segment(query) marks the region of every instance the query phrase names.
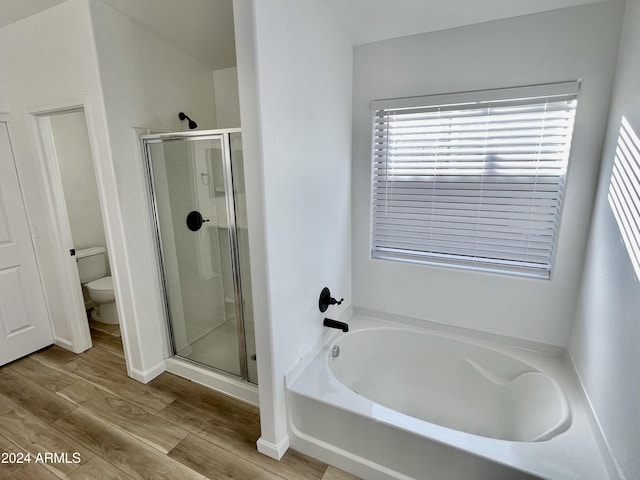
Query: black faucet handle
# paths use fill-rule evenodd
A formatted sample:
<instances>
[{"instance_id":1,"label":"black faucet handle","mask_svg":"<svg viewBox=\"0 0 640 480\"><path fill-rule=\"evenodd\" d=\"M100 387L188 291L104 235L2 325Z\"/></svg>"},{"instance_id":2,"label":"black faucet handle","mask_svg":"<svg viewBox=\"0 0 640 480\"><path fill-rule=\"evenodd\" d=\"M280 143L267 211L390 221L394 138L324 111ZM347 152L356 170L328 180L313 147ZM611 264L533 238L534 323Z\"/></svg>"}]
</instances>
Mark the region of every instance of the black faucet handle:
<instances>
[{"instance_id":1,"label":"black faucet handle","mask_svg":"<svg viewBox=\"0 0 640 480\"><path fill-rule=\"evenodd\" d=\"M342 297L339 301L332 297L330 291L328 287L324 287L321 292L319 299L319 308L321 312L325 312L330 305L340 305L345 300Z\"/></svg>"}]
</instances>

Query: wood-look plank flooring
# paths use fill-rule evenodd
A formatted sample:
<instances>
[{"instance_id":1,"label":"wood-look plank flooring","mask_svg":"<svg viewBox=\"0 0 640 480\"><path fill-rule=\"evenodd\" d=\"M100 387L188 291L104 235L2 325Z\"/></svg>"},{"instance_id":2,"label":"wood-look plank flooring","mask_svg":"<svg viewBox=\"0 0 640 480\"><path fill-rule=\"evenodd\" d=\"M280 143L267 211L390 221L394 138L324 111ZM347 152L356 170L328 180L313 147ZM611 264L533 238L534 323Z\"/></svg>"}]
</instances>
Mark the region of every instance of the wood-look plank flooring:
<instances>
[{"instance_id":1,"label":"wood-look plank flooring","mask_svg":"<svg viewBox=\"0 0 640 480\"><path fill-rule=\"evenodd\" d=\"M0 479L23 480L117 480L149 479L214 480L358 480L354 476L290 449L279 462L257 452L255 443L260 434L259 413L257 408L168 373L162 374L146 386L127 377L119 330L92 329L94 348L78 356L54 345L0 368L0 452L31 453L32 463L0 463ZM37 455L46 453L67 454L66 461L34 461Z\"/></svg>"}]
</instances>

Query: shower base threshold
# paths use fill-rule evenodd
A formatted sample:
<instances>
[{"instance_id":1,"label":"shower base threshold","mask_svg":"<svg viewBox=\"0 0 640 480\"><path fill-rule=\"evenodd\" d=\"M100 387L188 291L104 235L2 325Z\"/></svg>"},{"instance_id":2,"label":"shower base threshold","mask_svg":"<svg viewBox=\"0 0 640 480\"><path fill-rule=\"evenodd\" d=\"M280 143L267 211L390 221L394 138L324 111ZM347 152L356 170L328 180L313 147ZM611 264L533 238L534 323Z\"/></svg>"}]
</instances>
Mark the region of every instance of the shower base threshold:
<instances>
[{"instance_id":1,"label":"shower base threshold","mask_svg":"<svg viewBox=\"0 0 640 480\"><path fill-rule=\"evenodd\" d=\"M247 403L257 406L259 406L258 389L256 385L219 373L182 359L178 358L169 358L165 360L166 366L166 371L188 379Z\"/></svg>"}]
</instances>

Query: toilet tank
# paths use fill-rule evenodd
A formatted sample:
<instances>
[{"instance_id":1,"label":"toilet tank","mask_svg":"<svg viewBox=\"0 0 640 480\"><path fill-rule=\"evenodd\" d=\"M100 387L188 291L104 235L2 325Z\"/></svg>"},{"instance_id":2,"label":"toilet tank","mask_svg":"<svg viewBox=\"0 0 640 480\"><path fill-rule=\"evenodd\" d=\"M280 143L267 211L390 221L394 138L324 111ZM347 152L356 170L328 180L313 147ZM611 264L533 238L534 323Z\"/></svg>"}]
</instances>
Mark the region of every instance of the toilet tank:
<instances>
[{"instance_id":1,"label":"toilet tank","mask_svg":"<svg viewBox=\"0 0 640 480\"><path fill-rule=\"evenodd\" d=\"M102 247L91 247L89 248L76 250L76 259L81 283L84 284L106 276L107 272L106 250Z\"/></svg>"}]
</instances>

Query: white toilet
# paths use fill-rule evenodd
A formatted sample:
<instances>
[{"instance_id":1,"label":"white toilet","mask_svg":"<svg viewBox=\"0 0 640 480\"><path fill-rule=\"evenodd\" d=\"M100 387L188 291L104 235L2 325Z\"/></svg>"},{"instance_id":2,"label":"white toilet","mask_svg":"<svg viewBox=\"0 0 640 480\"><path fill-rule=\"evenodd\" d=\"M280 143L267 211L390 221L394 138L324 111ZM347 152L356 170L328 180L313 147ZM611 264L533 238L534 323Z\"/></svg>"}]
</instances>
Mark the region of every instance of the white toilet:
<instances>
[{"instance_id":1,"label":"white toilet","mask_svg":"<svg viewBox=\"0 0 640 480\"><path fill-rule=\"evenodd\" d=\"M80 249L76 251L77 264L81 283L86 289L91 300L98 305L92 309L91 318L96 321L109 324L119 324L116 306L112 276L106 276L107 272L106 250L101 247L91 247L86 249Z\"/></svg>"}]
</instances>

